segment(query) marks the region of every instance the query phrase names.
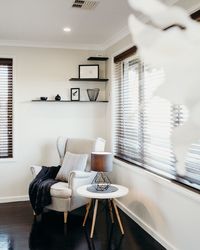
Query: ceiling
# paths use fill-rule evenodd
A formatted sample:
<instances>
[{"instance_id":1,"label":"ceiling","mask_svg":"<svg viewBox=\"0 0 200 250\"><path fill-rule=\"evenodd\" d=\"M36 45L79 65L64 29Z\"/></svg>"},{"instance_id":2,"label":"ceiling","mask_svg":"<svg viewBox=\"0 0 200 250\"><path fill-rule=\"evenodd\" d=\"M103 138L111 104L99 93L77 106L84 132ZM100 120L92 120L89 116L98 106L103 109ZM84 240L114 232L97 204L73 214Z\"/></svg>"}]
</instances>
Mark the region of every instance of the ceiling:
<instances>
[{"instance_id":1,"label":"ceiling","mask_svg":"<svg viewBox=\"0 0 200 250\"><path fill-rule=\"evenodd\" d=\"M7 45L30 46L53 47L58 47L91 48L89 49L105 48L110 42L128 34L127 22L127 18L131 11L126 0L97 0L99 2L96 8L92 10L88 10L73 8L72 7L73 0L0 0L0 45ZM197 0L180 0L177 3L187 9L196 8L199 1ZM67 33L63 31L64 27L71 27L71 32ZM165 2L177 2L172 0L165 0Z\"/></svg>"}]
</instances>

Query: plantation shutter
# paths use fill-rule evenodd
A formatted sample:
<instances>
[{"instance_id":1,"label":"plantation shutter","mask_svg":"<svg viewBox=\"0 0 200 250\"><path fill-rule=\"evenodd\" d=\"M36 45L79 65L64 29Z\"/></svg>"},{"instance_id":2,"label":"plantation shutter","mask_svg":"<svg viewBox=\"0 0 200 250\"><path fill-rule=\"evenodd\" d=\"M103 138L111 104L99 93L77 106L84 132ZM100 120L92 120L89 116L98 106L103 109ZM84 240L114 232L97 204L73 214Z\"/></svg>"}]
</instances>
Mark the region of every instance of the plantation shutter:
<instances>
[{"instance_id":1,"label":"plantation shutter","mask_svg":"<svg viewBox=\"0 0 200 250\"><path fill-rule=\"evenodd\" d=\"M12 158L13 156L13 132L12 134L13 128L13 64L12 59L0 58L0 158Z\"/></svg>"}]
</instances>

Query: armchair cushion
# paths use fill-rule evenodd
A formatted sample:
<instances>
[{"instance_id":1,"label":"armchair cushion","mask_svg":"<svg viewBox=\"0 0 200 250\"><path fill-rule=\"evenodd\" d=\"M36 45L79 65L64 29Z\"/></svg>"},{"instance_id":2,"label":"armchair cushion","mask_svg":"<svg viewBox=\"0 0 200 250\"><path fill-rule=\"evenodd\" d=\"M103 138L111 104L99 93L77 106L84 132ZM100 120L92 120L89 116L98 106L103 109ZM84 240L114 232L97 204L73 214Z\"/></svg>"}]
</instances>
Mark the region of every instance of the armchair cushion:
<instances>
[{"instance_id":1,"label":"armchair cushion","mask_svg":"<svg viewBox=\"0 0 200 250\"><path fill-rule=\"evenodd\" d=\"M54 184L51 187L50 192L51 196L56 197L63 198L67 198L71 197L72 191L70 188L67 187L69 186L68 183L64 182L58 182Z\"/></svg>"},{"instance_id":2,"label":"armchair cushion","mask_svg":"<svg viewBox=\"0 0 200 250\"><path fill-rule=\"evenodd\" d=\"M56 177L56 180L65 181L67 182L68 180L69 175L71 171L76 170L83 171L85 170L88 157L88 154L75 154L68 152L67 151L64 157L62 165Z\"/></svg>"}]
</instances>

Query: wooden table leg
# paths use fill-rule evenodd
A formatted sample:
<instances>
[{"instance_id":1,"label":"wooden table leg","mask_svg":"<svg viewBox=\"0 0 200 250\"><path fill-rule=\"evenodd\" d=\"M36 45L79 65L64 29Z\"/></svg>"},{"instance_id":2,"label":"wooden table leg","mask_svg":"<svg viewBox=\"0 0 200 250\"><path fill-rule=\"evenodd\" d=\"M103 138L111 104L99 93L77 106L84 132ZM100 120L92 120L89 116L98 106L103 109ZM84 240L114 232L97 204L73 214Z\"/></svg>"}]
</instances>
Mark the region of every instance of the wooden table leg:
<instances>
[{"instance_id":1,"label":"wooden table leg","mask_svg":"<svg viewBox=\"0 0 200 250\"><path fill-rule=\"evenodd\" d=\"M67 222L68 214L68 212L64 212L64 224L68 223Z\"/></svg>"},{"instance_id":2,"label":"wooden table leg","mask_svg":"<svg viewBox=\"0 0 200 250\"><path fill-rule=\"evenodd\" d=\"M117 218L120 228L122 234L124 235L124 231L121 221L119 214L118 209L113 199L112 201L115 211Z\"/></svg>"},{"instance_id":3,"label":"wooden table leg","mask_svg":"<svg viewBox=\"0 0 200 250\"><path fill-rule=\"evenodd\" d=\"M92 225L91 230L90 238L93 238L94 228L96 220L96 217L98 205L98 199L95 200L95 205L93 215Z\"/></svg>"},{"instance_id":4,"label":"wooden table leg","mask_svg":"<svg viewBox=\"0 0 200 250\"><path fill-rule=\"evenodd\" d=\"M111 218L112 223L114 223L114 218L112 210L112 204L110 199L108 199L109 210Z\"/></svg>"},{"instance_id":5,"label":"wooden table leg","mask_svg":"<svg viewBox=\"0 0 200 250\"><path fill-rule=\"evenodd\" d=\"M83 223L83 228L85 226L87 218L89 213L90 207L91 207L92 199L91 199L87 205L86 208L86 212Z\"/></svg>"}]
</instances>

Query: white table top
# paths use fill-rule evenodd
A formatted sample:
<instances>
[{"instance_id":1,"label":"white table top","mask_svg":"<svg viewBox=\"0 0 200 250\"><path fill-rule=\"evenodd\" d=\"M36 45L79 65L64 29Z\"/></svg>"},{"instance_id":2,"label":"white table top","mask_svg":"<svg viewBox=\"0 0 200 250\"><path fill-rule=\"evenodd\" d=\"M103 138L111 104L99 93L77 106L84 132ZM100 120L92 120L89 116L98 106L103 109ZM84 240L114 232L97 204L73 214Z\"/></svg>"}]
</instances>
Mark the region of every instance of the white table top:
<instances>
[{"instance_id":1,"label":"white table top","mask_svg":"<svg viewBox=\"0 0 200 250\"><path fill-rule=\"evenodd\" d=\"M77 189L77 193L81 196L88 198L97 199L107 199L118 198L124 196L128 193L128 188L125 187L120 185L111 184L111 186L118 188L118 190L114 192L107 193L103 193L97 192L98 193L88 191L87 188L91 186L91 183L90 185L86 185L82 186Z\"/></svg>"}]
</instances>

